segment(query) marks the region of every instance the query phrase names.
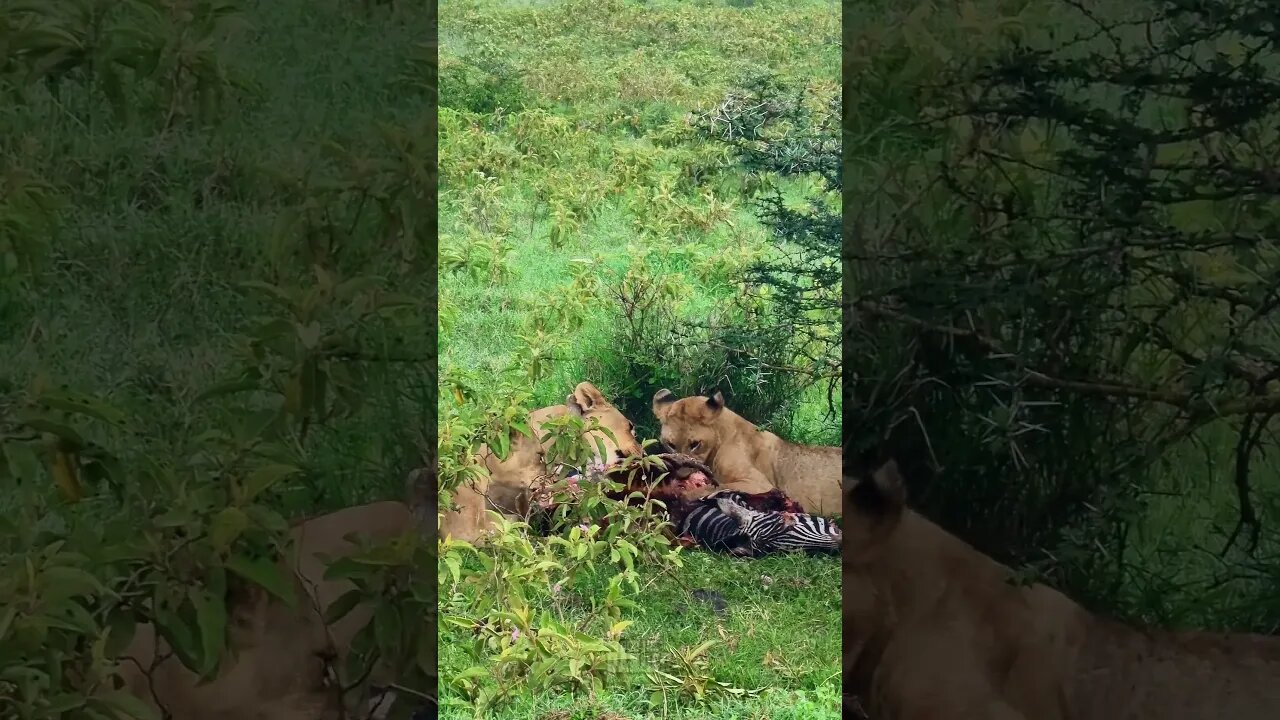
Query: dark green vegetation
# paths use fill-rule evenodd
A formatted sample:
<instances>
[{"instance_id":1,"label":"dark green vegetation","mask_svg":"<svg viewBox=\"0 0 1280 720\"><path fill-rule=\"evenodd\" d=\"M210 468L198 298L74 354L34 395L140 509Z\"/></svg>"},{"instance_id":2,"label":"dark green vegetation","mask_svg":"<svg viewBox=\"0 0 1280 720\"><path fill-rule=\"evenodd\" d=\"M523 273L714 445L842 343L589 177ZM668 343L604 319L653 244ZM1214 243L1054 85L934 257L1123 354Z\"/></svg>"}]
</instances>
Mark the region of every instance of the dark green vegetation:
<instances>
[{"instance_id":1,"label":"dark green vegetation","mask_svg":"<svg viewBox=\"0 0 1280 720\"><path fill-rule=\"evenodd\" d=\"M424 10L338 1L45 0L0 3L0 346L0 703L23 718L123 716L136 710L118 695L85 702L134 619L155 619L189 666L209 671L224 643L226 586L234 575L280 592L280 580L267 561L285 519L378 498L403 497L405 474L430 451L436 378L430 328L435 210L431 198L435 130L430 111L429 16ZM433 689L430 583L413 598L389 596L383 625L408 685ZM419 558L400 557L390 570L407 571Z\"/></svg>"},{"instance_id":2,"label":"dark green vegetation","mask_svg":"<svg viewBox=\"0 0 1280 720\"><path fill-rule=\"evenodd\" d=\"M114 438L141 452L169 452L218 415L216 407L194 402L199 393L241 367L236 335L251 329L252 318L274 312L269 295L238 287L246 280L307 288L317 284L311 267L318 262L342 281L357 275L382 275L384 289L415 297L411 333L368 332L358 353L408 359L409 363L367 363L358 372L374 376L361 388L362 412L316 429L314 477L297 491L296 509L323 510L366 499L399 495L431 409L426 326L431 279L425 277L431 209L398 183L398 176L427 168L426 64L416 65L427 15L363 14L358 3L331 2L246 2L220 23L207 50L200 46L203 18L161 26L156 34L186 32L208 78L181 71L182 94L171 98L168 75L145 80L121 64L97 72L80 68L56 84L20 84L27 59L13 62L11 92L2 112L4 198L0 202L0 254L22 263L6 270L0 292L0 390L14 398L37 376L102 396L131 418L126 433ZM125 5L104 14L107 26L151 15ZM406 220L384 220L376 194L389 194L390 214L403 212ZM48 3L51 16L82 4L106 9L111 3Z\"/></svg>"},{"instance_id":3,"label":"dark green vegetation","mask_svg":"<svg viewBox=\"0 0 1280 720\"><path fill-rule=\"evenodd\" d=\"M714 361L729 352L712 344L697 345L678 331L728 311L726 301L742 292L748 268L770 249L768 229L760 224L755 204L778 185L790 202L804 206L821 182L815 176L781 184L776 173L745 172L729 143L709 140L703 126L721 129L740 112L738 89L765 72L777 76L791 96L807 90L806 104L829 115L837 94L837 17L833 3L801 2L739 7L717 3L566 2L541 5L466 2L452 7L441 17L441 286L442 370L444 386L479 394L506 377L532 390L534 404L556 404L582 378L596 382L644 430L653 430L648 410L651 392L665 385L680 393L696 392L731 379L742 381L727 390L749 401L757 384L768 383L769 367L758 367L755 376L734 377ZM760 420L790 421L796 413L806 418L795 439L835 443L835 425L812 412L826 409L818 392L805 407L774 402ZM638 377L626 345L633 330L645 340L660 333L682 350Z\"/></svg>"},{"instance_id":4,"label":"dark green vegetation","mask_svg":"<svg viewBox=\"0 0 1280 720\"><path fill-rule=\"evenodd\" d=\"M720 386L736 410L793 440L835 445L839 434L839 393L830 414L825 381L840 374L833 356L838 286L806 287L799 297L823 296L819 308L789 306L752 269L785 258L806 238L781 232L760 204L776 197L789 212L828 225L839 212L838 189L810 167L770 167L751 161L731 142L756 119L768 119L755 150L791 147L831 167L838 152L833 130L838 98L838 12L831 2L453 2L441 12L440 483L446 493L469 474L474 444L503 435L521 411L557 403L581 380L593 381L636 424L641 439L656 435L649 399L662 386L687 395ZM457 570L459 579L442 583L441 688L445 716L536 718L817 718L838 716L839 580L831 558L780 558L748 563L696 552L670 556L642 519L623 513L637 523L624 535L586 537L572 529L550 544L513 528L484 553L446 547L441 575ZM729 602L723 617L691 597L700 588L715 590ZM828 278L836 263L832 236L812 266Z\"/></svg>"},{"instance_id":5,"label":"dark green vegetation","mask_svg":"<svg viewBox=\"0 0 1280 720\"><path fill-rule=\"evenodd\" d=\"M851 432L864 451L891 450L908 459L913 499L925 512L999 559L1028 568L1106 615L1167 626L1276 631L1280 493L1275 434L1280 353L1276 338L1280 199L1269 168L1280 152L1280 70L1275 43L1279 20L1274 3L1156 0L1084 11L1066 0L963 3L954 12L907 1L861 10L846 41L855 52L846 73L846 182L859 202L848 210L855 242L845 268L856 320L844 340L858 382L846 388L861 410Z\"/></svg>"}]
</instances>

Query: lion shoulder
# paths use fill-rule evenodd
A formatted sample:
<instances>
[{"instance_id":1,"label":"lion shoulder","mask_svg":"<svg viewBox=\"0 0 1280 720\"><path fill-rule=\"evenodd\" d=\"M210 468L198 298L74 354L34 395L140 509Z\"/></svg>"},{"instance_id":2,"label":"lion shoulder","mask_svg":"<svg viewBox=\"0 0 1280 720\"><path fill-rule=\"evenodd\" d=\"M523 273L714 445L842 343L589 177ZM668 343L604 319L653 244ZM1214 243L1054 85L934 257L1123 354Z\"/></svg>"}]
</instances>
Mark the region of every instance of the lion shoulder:
<instances>
[{"instance_id":1,"label":"lion shoulder","mask_svg":"<svg viewBox=\"0 0 1280 720\"><path fill-rule=\"evenodd\" d=\"M843 467L843 452L841 447L814 446L804 445L781 440L774 451L773 465L789 474L802 477L840 477Z\"/></svg>"}]
</instances>

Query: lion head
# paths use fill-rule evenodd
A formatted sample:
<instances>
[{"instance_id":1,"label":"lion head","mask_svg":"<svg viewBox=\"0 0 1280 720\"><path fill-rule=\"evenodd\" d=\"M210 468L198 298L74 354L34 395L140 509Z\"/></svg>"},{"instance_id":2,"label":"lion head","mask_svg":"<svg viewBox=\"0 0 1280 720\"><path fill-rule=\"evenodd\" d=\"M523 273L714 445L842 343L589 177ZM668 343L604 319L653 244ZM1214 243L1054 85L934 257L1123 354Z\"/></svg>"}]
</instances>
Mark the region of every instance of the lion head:
<instances>
[{"instance_id":1,"label":"lion head","mask_svg":"<svg viewBox=\"0 0 1280 720\"><path fill-rule=\"evenodd\" d=\"M843 515L844 556L846 564L862 564L877 556L899 525L906 506L906 488L896 461L889 460L879 466L843 480Z\"/></svg>"},{"instance_id":2,"label":"lion head","mask_svg":"<svg viewBox=\"0 0 1280 720\"><path fill-rule=\"evenodd\" d=\"M712 397L692 396L677 400L672 392L664 388L655 393L652 402L652 411L661 424L660 440L669 451L691 455L703 462L708 462L719 447L721 431L719 421L725 409L722 393L716 392Z\"/></svg>"},{"instance_id":3,"label":"lion head","mask_svg":"<svg viewBox=\"0 0 1280 720\"><path fill-rule=\"evenodd\" d=\"M341 690L334 667L338 653L323 618L298 576L283 562L278 566L295 597L292 605L268 594L262 587L228 574L226 595L228 655L217 678L206 681L184 666L170 651L159 657L155 653L168 645L157 641L156 627L142 623L122 655L116 671L127 688L141 699L166 706L172 716L200 720L230 717L269 717L284 720L336 720L344 716Z\"/></svg>"},{"instance_id":4,"label":"lion head","mask_svg":"<svg viewBox=\"0 0 1280 720\"><path fill-rule=\"evenodd\" d=\"M595 419L602 428L607 429L609 433L597 432L593 435L602 439L605 456L599 460L606 463L629 456L638 456L642 454L642 449L634 434L634 426L592 383L583 381L576 386L573 393L566 397L566 406L571 413L585 419Z\"/></svg>"},{"instance_id":5,"label":"lion head","mask_svg":"<svg viewBox=\"0 0 1280 720\"><path fill-rule=\"evenodd\" d=\"M595 459L602 464L610 465L627 456L638 456L644 453L634 434L634 426L592 383L584 381L578 384L572 393L566 397L565 404L568 413L586 421L595 420L601 429L586 433L585 438L597 453L603 448L603 454ZM541 424L556 415L558 408L545 408L530 414L530 422L541 437Z\"/></svg>"}]
</instances>

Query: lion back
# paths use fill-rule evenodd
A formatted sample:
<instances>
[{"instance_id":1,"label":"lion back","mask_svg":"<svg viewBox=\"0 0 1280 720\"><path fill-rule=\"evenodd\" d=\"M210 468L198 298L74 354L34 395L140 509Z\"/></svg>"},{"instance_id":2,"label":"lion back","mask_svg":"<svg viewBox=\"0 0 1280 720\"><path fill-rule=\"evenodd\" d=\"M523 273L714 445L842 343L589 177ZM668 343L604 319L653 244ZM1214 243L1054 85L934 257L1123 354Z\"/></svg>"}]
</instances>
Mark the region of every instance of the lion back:
<instances>
[{"instance_id":1,"label":"lion back","mask_svg":"<svg viewBox=\"0 0 1280 720\"><path fill-rule=\"evenodd\" d=\"M843 453L841 447L808 446L785 442L780 444L778 455L774 462L774 475L779 479L778 486L783 492L800 503L808 512L825 516L840 515L842 502L841 487L843 464Z\"/></svg>"}]
</instances>

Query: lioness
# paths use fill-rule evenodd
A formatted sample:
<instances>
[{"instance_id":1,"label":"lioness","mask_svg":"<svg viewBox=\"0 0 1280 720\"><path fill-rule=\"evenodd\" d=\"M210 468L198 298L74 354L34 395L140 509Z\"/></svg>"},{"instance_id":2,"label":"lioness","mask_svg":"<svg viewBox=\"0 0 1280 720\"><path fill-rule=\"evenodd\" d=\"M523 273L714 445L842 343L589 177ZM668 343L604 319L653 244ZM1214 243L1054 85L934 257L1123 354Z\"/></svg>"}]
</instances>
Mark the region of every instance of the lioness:
<instances>
[{"instance_id":1,"label":"lioness","mask_svg":"<svg viewBox=\"0 0 1280 720\"><path fill-rule=\"evenodd\" d=\"M1212 719L1257 720L1280 717L1280 638L1256 635L1135 629L1094 616L1066 596L1044 585L1011 585L1012 572L906 507L904 485L895 463L889 462L866 477L845 479L843 606L845 691L864 701L869 717L902 720L957 718L1017 720L1208 720Z\"/></svg>"},{"instance_id":2,"label":"lioness","mask_svg":"<svg viewBox=\"0 0 1280 720\"><path fill-rule=\"evenodd\" d=\"M337 652L314 605L309 602L300 582L295 585L296 608L292 608L260 588L237 580L234 576L228 578L227 613L228 655L218 676L205 684L175 656L150 623L138 625L131 641L120 657L117 671L126 689L166 717L188 720L338 720L344 713L339 688L330 671Z\"/></svg>"},{"instance_id":3,"label":"lioness","mask_svg":"<svg viewBox=\"0 0 1280 720\"><path fill-rule=\"evenodd\" d=\"M588 431L584 438L595 449L599 442L605 452L595 460L608 467L627 455L639 455L642 451L634 435L634 426L603 395L591 382L583 382L578 384L563 404L539 409L529 413L529 428L541 443L515 430L511 432L511 446L506 458L501 460L486 444L478 449L477 457L486 467L490 477L456 488L454 500L459 509L444 513L440 522L440 537L450 536L470 542L477 540L492 525L485 510L491 510L510 516L525 516L529 510L530 490L539 479L550 474L544 454L550 446L550 439L544 439L544 424L553 418L569 414L588 420L594 419L613 436L599 430Z\"/></svg>"},{"instance_id":4,"label":"lioness","mask_svg":"<svg viewBox=\"0 0 1280 720\"><path fill-rule=\"evenodd\" d=\"M423 531L408 505L392 501L351 507L296 522L290 530L291 550L281 561L281 568L294 583L296 604L294 609L255 586L233 580L228 598L229 656L219 676L205 685L172 654L160 662L149 680L145 672L156 654L154 626L141 625L121 659L120 673L129 690L158 709L162 705L174 719L189 720L329 720L344 717L366 717L365 709L353 705L354 693L344 701L340 691L363 682L384 687L393 682L380 667L367 679L341 677L354 637L373 616L370 607L360 604L326 629L322 614L353 586L348 580L326 580L324 556L335 560L356 550L348 535L379 542L406 532ZM159 645L162 655L168 652L163 640Z\"/></svg>"},{"instance_id":5,"label":"lioness","mask_svg":"<svg viewBox=\"0 0 1280 720\"><path fill-rule=\"evenodd\" d=\"M723 396L718 391L713 397L693 396L677 400L669 389L661 389L652 398L652 411L661 424L661 441L670 451L690 454L702 460L711 467L722 488L748 493L764 493L776 488L798 502L810 514L832 516L841 513L842 448L836 447L811 447L788 442L772 432L763 430L725 407Z\"/></svg>"}]
</instances>

